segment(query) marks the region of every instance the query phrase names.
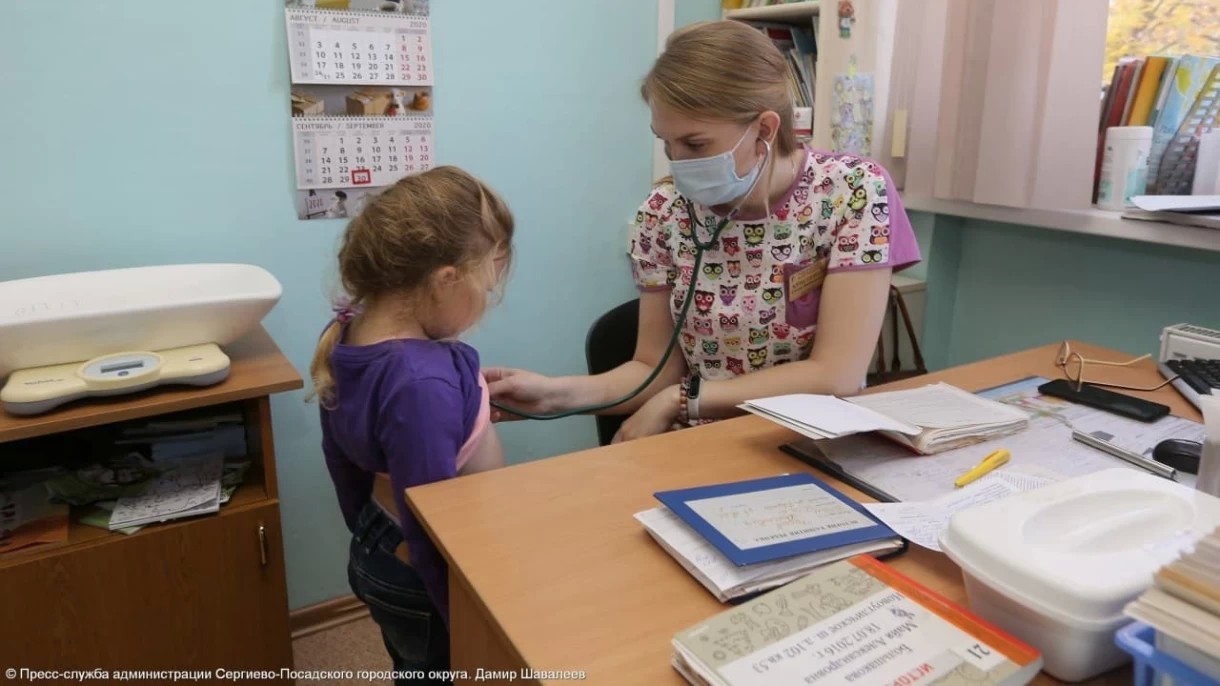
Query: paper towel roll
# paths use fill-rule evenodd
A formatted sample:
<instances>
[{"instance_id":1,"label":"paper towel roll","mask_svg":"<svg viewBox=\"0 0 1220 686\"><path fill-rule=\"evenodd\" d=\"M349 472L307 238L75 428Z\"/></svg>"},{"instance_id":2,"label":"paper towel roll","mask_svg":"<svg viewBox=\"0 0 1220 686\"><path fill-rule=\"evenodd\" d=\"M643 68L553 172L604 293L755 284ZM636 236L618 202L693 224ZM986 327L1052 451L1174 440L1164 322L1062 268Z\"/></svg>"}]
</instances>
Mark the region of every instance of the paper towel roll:
<instances>
[{"instance_id":1,"label":"paper towel roll","mask_svg":"<svg viewBox=\"0 0 1220 686\"><path fill-rule=\"evenodd\" d=\"M1220 194L1220 129L1214 129L1202 134L1199 141L1197 159L1192 190L1192 195L1213 195Z\"/></svg>"}]
</instances>

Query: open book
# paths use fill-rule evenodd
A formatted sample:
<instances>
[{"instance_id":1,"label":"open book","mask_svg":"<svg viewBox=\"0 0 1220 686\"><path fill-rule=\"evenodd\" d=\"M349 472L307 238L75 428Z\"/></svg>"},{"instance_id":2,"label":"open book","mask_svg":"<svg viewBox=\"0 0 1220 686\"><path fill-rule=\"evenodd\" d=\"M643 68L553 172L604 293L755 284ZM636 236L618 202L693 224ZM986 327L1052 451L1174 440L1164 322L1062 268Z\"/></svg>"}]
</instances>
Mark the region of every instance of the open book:
<instances>
[{"instance_id":1,"label":"open book","mask_svg":"<svg viewBox=\"0 0 1220 686\"><path fill-rule=\"evenodd\" d=\"M1036 650L870 556L860 556L819 568L812 573L678 633L673 640L672 664L692 685L741 686L920 684L933 685L1014 686L1029 683L1041 667L1042 659Z\"/></svg>"},{"instance_id":2,"label":"open book","mask_svg":"<svg viewBox=\"0 0 1220 686\"><path fill-rule=\"evenodd\" d=\"M853 434L876 431L923 454L933 454L1016 433L1028 427L1030 417L1019 409L972 394L949 384L939 383L912 389L864 395L843 399L827 395L797 394L747 401L740 408L777 423L815 440L837 438Z\"/></svg>"}]
</instances>

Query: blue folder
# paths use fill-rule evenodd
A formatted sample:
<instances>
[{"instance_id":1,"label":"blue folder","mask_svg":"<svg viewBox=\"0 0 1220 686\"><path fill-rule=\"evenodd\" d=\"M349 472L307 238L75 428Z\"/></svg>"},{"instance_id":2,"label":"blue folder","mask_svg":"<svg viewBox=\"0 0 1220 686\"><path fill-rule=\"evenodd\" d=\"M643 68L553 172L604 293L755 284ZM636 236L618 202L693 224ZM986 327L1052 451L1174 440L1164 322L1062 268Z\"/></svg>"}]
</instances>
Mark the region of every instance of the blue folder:
<instances>
[{"instance_id":1,"label":"blue folder","mask_svg":"<svg viewBox=\"0 0 1220 686\"><path fill-rule=\"evenodd\" d=\"M654 493L655 497L714 546L738 567L865 542L900 538L895 532L850 498L808 472L729 483ZM745 549L740 548L688 505L692 501L775 489L813 483L875 524L845 531L821 534L784 542Z\"/></svg>"}]
</instances>

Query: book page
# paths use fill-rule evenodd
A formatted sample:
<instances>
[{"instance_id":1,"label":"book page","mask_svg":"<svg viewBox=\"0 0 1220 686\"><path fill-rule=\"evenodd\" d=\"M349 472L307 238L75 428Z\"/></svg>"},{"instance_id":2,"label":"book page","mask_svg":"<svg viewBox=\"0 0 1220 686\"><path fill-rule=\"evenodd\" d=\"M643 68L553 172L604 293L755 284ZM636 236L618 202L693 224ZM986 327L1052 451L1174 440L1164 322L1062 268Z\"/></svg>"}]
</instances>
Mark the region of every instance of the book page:
<instances>
[{"instance_id":1,"label":"book page","mask_svg":"<svg viewBox=\"0 0 1220 686\"><path fill-rule=\"evenodd\" d=\"M739 548L745 550L875 526L876 523L815 484L803 484L787 487L687 501L686 505Z\"/></svg>"},{"instance_id":2,"label":"book page","mask_svg":"<svg viewBox=\"0 0 1220 686\"><path fill-rule=\"evenodd\" d=\"M831 435L841 435L878 430L889 430L911 435L919 434L919 429L882 413L875 412L862 405L856 405L833 396L805 394L795 394L747 401L747 405L772 415L777 415L795 423L804 424Z\"/></svg>"},{"instance_id":3,"label":"book page","mask_svg":"<svg viewBox=\"0 0 1220 686\"><path fill-rule=\"evenodd\" d=\"M850 403L869 408L900 421L927 429L941 429L1020 421L1028 418L1023 412L979 397L944 383L907 390L859 396L850 399Z\"/></svg>"}]
</instances>

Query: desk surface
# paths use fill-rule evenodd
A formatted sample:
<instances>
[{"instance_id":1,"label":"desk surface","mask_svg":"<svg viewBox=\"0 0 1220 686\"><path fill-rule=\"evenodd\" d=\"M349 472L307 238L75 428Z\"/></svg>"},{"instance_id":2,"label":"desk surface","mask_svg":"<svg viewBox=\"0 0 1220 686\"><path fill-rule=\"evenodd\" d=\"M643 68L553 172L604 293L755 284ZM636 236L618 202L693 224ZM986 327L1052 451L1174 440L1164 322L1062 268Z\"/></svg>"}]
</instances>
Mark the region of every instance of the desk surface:
<instances>
[{"instance_id":1,"label":"desk surface","mask_svg":"<svg viewBox=\"0 0 1220 686\"><path fill-rule=\"evenodd\" d=\"M631 515L657 505L652 492L812 469L777 449L798 435L759 418L743 417L709 426L524 464L408 490L408 499L451 565L451 578L459 578L479 599L495 630L506 639L529 667L538 670L584 670L593 683L648 684L685 684L669 662L673 634L726 609L650 538ZM1053 364L1057 344L968 365L886 386L882 390L945 381L973 391L1033 375L1054 378L1060 374ZM909 552L890 561L893 566L953 600L966 603L959 569L944 555L913 546ZM1154 385L1162 379L1150 362L1135 368L1098 370L1108 382ZM1196 409L1169 387L1155 393L1137 394L1170 405L1176 414L1199 420ZM1123 360L1124 354L1073 342L1073 348L1094 359ZM1088 683L1130 683L1130 675L1119 671ZM872 500L850 487L819 474L858 500ZM1034 684L1057 684L1043 673Z\"/></svg>"}]
</instances>

